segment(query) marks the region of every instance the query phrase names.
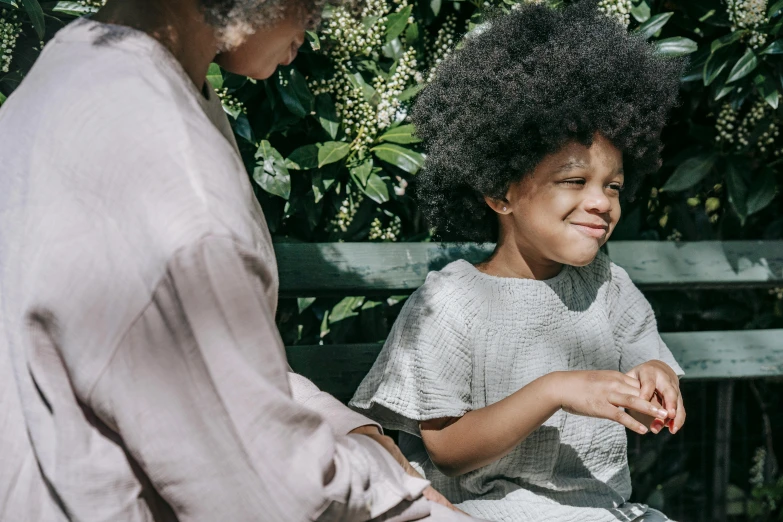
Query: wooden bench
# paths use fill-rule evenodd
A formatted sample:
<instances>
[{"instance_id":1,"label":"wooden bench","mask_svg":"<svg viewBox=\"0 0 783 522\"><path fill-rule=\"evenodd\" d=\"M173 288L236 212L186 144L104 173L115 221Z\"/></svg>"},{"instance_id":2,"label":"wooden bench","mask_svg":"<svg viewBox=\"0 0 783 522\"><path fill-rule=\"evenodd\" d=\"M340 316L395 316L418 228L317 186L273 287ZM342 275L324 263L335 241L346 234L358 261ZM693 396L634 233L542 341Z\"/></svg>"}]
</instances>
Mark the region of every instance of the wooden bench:
<instances>
[{"instance_id":1,"label":"wooden bench","mask_svg":"<svg viewBox=\"0 0 783 522\"><path fill-rule=\"evenodd\" d=\"M278 243L275 247L279 268L281 297L293 297L399 295L413 292L423 283L427 273L460 258L473 262L484 260L492 251L493 245L420 243L346 243L312 244ZM607 244L610 258L626 270L641 290L673 289L712 289L771 288L783 286L783 241L679 242L626 241ZM734 379L745 379L783 376L783 329L759 330L684 332L666 332L661 335L686 373L686 380L719 380L713 493L715 509L713 520L725 520L725 495L727 490L733 389ZM287 346L288 359L293 369L311 379L320 387L344 401L349 400L379 353L382 344Z\"/></svg>"}]
</instances>

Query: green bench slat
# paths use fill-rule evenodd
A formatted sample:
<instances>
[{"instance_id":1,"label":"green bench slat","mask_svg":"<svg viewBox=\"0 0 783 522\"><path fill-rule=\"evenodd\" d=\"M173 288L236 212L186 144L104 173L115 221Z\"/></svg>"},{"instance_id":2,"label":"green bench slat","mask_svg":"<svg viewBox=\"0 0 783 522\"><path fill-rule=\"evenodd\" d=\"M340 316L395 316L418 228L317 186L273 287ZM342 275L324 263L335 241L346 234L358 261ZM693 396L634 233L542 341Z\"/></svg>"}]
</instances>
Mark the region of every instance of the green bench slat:
<instances>
[{"instance_id":1,"label":"green bench slat","mask_svg":"<svg viewBox=\"0 0 783 522\"><path fill-rule=\"evenodd\" d=\"M283 297L334 295L361 295L410 293L421 285L429 271L439 269L454 260L462 258L474 262L485 259L492 251L493 245L438 243L331 243L325 244L275 243L280 279L280 293ZM773 287L783 285L783 241L713 241L691 242L619 241L607 244L611 259L627 270L635 283L644 289L675 288Z\"/></svg>"},{"instance_id":2,"label":"green bench slat","mask_svg":"<svg viewBox=\"0 0 783 522\"><path fill-rule=\"evenodd\" d=\"M661 335L686 373L684 379L693 380L770 377L783 375L783 329L764 330L665 333ZM350 398L374 362L382 346L378 344L355 344L349 345L298 346L286 347L288 360L293 370L306 376L322 389L345 401Z\"/></svg>"}]
</instances>

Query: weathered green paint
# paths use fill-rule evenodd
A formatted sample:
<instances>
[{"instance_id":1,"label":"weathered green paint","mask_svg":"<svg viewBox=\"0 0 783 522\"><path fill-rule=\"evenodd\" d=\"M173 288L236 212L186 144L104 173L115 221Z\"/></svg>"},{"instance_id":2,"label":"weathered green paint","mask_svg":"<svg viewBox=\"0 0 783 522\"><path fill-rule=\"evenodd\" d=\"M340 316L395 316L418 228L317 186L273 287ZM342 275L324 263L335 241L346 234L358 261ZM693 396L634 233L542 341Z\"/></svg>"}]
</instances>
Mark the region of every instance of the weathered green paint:
<instances>
[{"instance_id":1,"label":"weathered green paint","mask_svg":"<svg viewBox=\"0 0 783 522\"><path fill-rule=\"evenodd\" d=\"M662 337L686 373L684 380L699 380L733 378L750 378L783 376L783 330L763 330L708 332L664 333ZM349 399L374 362L381 348L381 344L356 344L352 345L297 346L287 348L288 360L294 370L310 378L320 387L344 401Z\"/></svg>"},{"instance_id":2,"label":"weathered green paint","mask_svg":"<svg viewBox=\"0 0 783 522\"><path fill-rule=\"evenodd\" d=\"M462 258L475 262L485 259L492 251L493 245L433 243L334 243L322 244L276 243L275 248L280 273L280 293L284 296L355 295L387 294L412 292L422 284L429 270L438 270L453 260ZM752 287L770 287L783 285L783 241L736 241L672 242L627 241L610 243L606 246L612 260L627 270L633 281L644 289L683 287L693 288Z\"/></svg>"}]
</instances>

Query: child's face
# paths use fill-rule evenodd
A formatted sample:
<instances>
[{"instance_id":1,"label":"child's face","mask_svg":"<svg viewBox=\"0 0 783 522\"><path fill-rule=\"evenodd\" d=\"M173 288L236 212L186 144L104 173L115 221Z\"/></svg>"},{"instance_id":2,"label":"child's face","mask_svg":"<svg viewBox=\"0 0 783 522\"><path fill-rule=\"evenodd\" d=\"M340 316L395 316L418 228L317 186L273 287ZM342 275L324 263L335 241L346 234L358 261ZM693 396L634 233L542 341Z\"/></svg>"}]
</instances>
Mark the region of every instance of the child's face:
<instances>
[{"instance_id":1,"label":"child's face","mask_svg":"<svg viewBox=\"0 0 783 522\"><path fill-rule=\"evenodd\" d=\"M507 196L507 214L501 216L501 227L510 227L520 251L539 263L556 263L578 266L589 264L610 236L621 215L619 196L624 181L622 153L606 139L597 134L590 149L578 143L568 144L559 151L544 158L532 173L510 187Z\"/></svg>"}]
</instances>

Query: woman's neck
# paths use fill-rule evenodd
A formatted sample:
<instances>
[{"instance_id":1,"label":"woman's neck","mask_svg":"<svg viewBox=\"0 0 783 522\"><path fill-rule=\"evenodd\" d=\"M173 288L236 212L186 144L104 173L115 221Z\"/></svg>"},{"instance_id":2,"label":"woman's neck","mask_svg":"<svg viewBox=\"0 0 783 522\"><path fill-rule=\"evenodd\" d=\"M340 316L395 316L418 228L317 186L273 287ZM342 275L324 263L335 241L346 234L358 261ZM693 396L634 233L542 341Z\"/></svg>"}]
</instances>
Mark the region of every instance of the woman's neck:
<instances>
[{"instance_id":1,"label":"woman's neck","mask_svg":"<svg viewBox=\"0 0 783 522\"><path fill-rule=\"evenodd\" d=\"M501 235L493 253L488 260L475 266L482 272L492 276L542 280L550 279L558 275L562 268L563 264L545 258L527 245L517 243L514 239Z\"/></svg>"},{"instance_id":2,"label":"woman's neck","mask_svg":"<svg viewBox=\"0 0 783 522\"><path fill-rule=\"evenodd\" d=\"M92 16L93 20L105 23L127 26L146 33L157 40L169 50L180 63L185 71L200 91L203 87L209 65L217 54L218 44L214 30L204 20L196 0L108 0L105 6Z\"/></svg>"}]
</instances>

